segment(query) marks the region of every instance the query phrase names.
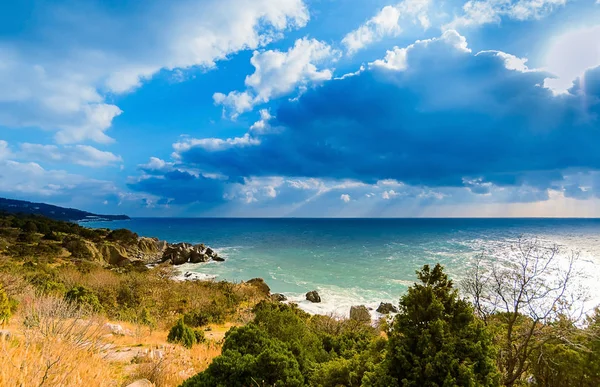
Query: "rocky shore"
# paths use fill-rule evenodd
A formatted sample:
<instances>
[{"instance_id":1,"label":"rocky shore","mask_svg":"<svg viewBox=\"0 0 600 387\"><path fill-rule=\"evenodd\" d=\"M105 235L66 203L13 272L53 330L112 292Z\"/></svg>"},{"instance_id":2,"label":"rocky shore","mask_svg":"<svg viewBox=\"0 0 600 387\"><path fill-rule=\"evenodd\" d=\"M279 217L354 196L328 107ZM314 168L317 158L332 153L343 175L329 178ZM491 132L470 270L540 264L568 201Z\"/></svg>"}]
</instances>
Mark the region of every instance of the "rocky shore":
<instances>
[{"instance_id":1,"label":"rocky shore","mask_svg":"<svg viewBox=\"0 0 600 387\"><path fill-rule=\"evenodd\" d=\"M125 266L131 264L148 264L169 263L173 265L181 265L187 263L202 263L212 261L223 262L225 259L219 256L218 253L211 248L202 244L193 245L189 243L184 242L172 244L156 238L142 237L136 237L126 242L122 241L104 241L97 243L86 241L84 247L88 252L85 253L97 260L106 262L107 264L115 266Z\"/></svg>"}]
</instances>

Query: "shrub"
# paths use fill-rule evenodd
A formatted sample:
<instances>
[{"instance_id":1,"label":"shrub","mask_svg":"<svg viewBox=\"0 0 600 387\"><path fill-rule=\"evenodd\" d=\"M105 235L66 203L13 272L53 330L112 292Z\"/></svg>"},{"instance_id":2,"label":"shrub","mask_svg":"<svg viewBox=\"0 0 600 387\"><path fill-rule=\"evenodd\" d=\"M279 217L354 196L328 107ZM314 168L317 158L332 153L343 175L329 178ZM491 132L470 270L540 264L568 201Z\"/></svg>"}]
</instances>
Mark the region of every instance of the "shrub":
<instances>
[{"instance_id":1,"label":"shrub","mask_svg":"<svg viewBox=\"0 0 600 387\"><path fill-rule=\"evenodd\" d=\"M217 357L205 372L199 374L184 382L183 387L220 386L242 386L259 385L290 386L304 386L304 379L300 367L294 355L282 341L269 337L267 333L253 324L239 328L234 328L226 335L227 339L221 356Z\"/></svg>"},{"instance_id":2,"label":"shrub","mask_svg":"<svg viewBox=\"0 0 600 387\"><path fill-rule=\"evenodd\" d=\"M51 231L49 232L44 234L43 238L41 239L52 241L60 241L62 240L60 236L55 233Z\"/></svg>"},{"instance_id":3,"label":"shrub","mask_svg":"<svg viewBox=\"0 0 600 387\"><path fill-rule=\"evenodd\" d=\"M28 243L32 243L36 241L37 240L36 235L35 233L32 233L24 231L20 233L19 234L17 238L17 242Z\"/></svg>"},{"instance_id":4,"label":"shrub","mask_svg":"<svg viewBox=\"0 0 600 387\"><path fill-rule=\"evenodd\" d=\"M110 232L106 237L106 239L111 241L118 242L122 243L126 245L136 244L138 240L138 234L126 229L117 229Z\"/></svg>"},{"instance_id":5,"label":"shrub","mask_svg":"<svg viewBox=\"0 0 600 387\"><path fill-rule=\"evenodd\" d=\"M11 308L11 304L9 300L8 296L1 285L0 286L0 325L3 325L7 323L12 314Z\"/></svg>"},{"instance_id":6,"label":"shrub","mask_svg":"<svg viewBox=\"0 0 600 387\"><path fill-rule=\"evenodd\" d=\"M102 306L99 301L97 296L89 289L83 286L76 286L71 289L65 294L65 298L70 301L74 302L84 307L90 308L93 311L98 312L102 310Z\"/></svg>"},{"instance_id":7,"label":"shrub","mask_svg":"<svg viewBox=\"0 0 600 387\"><path fill-rule=\"evenodd\" d=\"M72 258L77 258L88 259L92 258L92 254L86 243L81 239L77 237L71 236L67 236L69 237L65 237L62 243L63 247L67 249L71 254Z\"/></svg>"},{"instance_id":8,"label":"shrub","mask_svg":"<svg viewBox=\"0 0 600 387\"><path fill-rule=\"evenodd\" d=\"M179 319L176 324L176 325L172 327L168 335L167 341L173 343L179 343L187 348L191 348L193 345L204 341L204 336L203 332L193 329L188 326L184 323L183 319Z\"/></svg>"}]
</instances>

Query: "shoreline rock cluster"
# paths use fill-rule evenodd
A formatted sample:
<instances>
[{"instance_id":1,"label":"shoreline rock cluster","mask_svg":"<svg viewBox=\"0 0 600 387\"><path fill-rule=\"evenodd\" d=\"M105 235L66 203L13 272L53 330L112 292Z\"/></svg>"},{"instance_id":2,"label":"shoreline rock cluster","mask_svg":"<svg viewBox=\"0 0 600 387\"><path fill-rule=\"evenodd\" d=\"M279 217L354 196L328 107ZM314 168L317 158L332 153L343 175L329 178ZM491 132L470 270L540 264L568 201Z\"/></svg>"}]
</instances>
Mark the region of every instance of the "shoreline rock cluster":
<instances>
[{"instance_id":1,"label":"shoreline rock cluster","mask_svg":"<svg viewBox=\"0 0 600 387\"><path fill-rule=\"evenodd\" d=\"M132 243L105 242L101 245L88 247L92 250L98 250L93 256L98 255L110 265L121 266L138 263L151 264L157 264L167 262L173 265L179 265L187 263L203 263L211 261L222 262L226 260L211 248L202 244L193 245L185 242L171 244L163 240L157 238L139 237L136 242Z\"/></svg>"},{"instance_id":2,"label":"shoreline rock cluster","mask_svg":"<svg viewBox=\"0 0 600 387\"><path fill-rule=\"evenodd\" d=\"M182 243L170 244L167 243L163 250L162 255L159 261L162 263L167 261L174 265L179 265L187 263L203 263L211 261L223 262L225 259L221 257L212 249L202 244L193 245L189 243L181 242Z\"/></svg>"}]
</instances>

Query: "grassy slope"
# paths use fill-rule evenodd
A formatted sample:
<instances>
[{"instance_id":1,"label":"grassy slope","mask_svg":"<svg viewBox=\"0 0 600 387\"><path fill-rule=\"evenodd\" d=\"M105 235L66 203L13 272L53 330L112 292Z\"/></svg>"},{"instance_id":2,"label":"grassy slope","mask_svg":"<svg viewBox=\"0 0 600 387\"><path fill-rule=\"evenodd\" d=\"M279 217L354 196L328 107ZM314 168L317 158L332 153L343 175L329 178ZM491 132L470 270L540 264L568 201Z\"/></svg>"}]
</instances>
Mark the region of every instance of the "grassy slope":
<instances>
[{"instance_id":1,"label":"grassy slope","mask_svg":"<svg viewBox=\"0 0 600 387\"><path fill-rule=\"evenodd\" d=\"M93 252L100 246L109 245L121 251L138 250L137 237L122 232L115 237L106 230L92 231L73 224L54 221L40 217L0 214L0 286L9 297L13 315L5 329L12 333L12 340L0 342L0 354L9 361L9 366L0 369L0 386L20 380L30 384L95 385L119 386L141 377L149 378L159 386L175 386L205 368L219 352L224 334L231 326L244 324L252 318L250 310L256 303L269 296L253 285L222 282L179 282L172 280L173 268L165 264L150 270L142 265L111 266L103 255ZM206 333L207 341L189 349L166 341L168 330L184 315ZM123 334L118 334L107 326L107 322L121 326ZM56 325L70 328L56 329Z\"/></svg>"}]
</instances>

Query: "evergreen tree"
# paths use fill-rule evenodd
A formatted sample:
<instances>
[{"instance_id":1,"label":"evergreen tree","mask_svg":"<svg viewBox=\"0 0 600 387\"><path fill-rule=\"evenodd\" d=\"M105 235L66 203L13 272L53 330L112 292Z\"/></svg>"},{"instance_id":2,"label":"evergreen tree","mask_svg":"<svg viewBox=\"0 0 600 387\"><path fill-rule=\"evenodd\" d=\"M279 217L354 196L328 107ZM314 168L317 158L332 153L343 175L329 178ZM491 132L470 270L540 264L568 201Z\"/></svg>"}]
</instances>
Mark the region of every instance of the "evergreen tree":
<instances>
[{"instance_id":1,"label":"evergreen tree","mask_svg":"<svg viewBox=\"0 0 600 387\"><path fill-rule=\"evenodd\" d=\"M393 384L405 386L499 386L499 377L494 361L494 355L490 336L482 322L475 317L472 308L468 302L460 298L457 291L438 263L432 270L427 264L417 274L420 282L409 288L408 293L401 298L399 314L395 318L389 337L387 358L383 364L388 378L382 381L387 385Z\"/></svg>"}]
</instances>

